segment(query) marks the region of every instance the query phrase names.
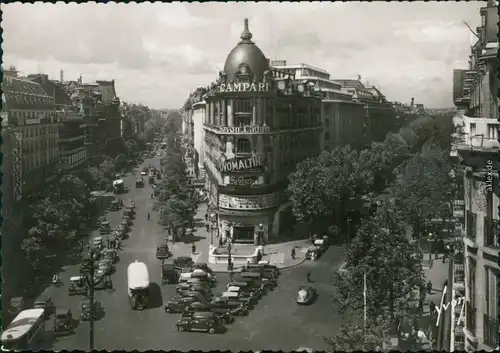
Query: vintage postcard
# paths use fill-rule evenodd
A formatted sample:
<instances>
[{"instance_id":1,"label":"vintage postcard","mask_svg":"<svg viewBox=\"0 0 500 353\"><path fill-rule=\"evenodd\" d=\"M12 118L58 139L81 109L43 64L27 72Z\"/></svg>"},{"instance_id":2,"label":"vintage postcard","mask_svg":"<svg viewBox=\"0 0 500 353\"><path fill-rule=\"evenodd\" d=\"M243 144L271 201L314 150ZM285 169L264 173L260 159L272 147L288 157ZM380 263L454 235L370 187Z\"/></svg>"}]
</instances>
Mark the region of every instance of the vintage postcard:
<instances>
[{"instance_id":1,"label":"vintage postcard","mask_svg":"<svg viewBox=\"0 0 500 353\"><path fill-rule=\"evenodd\" d=\"M499 348L498 292L499 258L499 176L498 1L409 2L187 3L2 3L1 149L2 327L0 343L3 351L271 351L491 351Z\"/></svg>"}]
</instances>

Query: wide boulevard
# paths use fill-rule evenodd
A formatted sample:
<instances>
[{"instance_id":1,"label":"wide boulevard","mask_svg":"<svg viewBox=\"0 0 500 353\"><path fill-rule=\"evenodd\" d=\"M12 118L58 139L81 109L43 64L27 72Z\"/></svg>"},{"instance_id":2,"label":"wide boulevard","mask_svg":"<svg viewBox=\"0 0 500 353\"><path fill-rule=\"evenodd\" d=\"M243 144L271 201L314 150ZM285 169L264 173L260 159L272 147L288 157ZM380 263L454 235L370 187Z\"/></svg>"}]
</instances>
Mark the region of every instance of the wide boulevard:
<instances>
[{"instance_id":1,"label":"wide boulevard","mask_svg":"<svg viewBox=\"0 0 500 353\"><path fill-rule=\"evenodd\" d=\"M100 301L105 311L104 316L95 322L95 350L169 350L173 349L181 351L196 350L230 350L234 351L271 349L288 351L303 347L325 350L324 336L332 336L337 332L341 322L331 301L332 287L331 282L332 274L340 265L341 249L333 247L315 262L307 261L297 267L283 270L276 290L265 295L247 317L238 317L225 334L215 334L187 332L180 333L176 331L175 324L181 314L165 314L162 305L175 294L175 285L160 285L160 264L155 255L157 245L164 242L166 232L157 222L157 216L152 210L154 201L151 197L152 188L146 183L145 188L134 188L139 169L123 178L129 192L120 196L125 203L134 198L137 212L129 239L125 240L120 251L120 260L116 265L116 273L112 275L114 290L96 292L96 300ZM142 261L148 266L153 295L151 308L141 311L135 311L130 308L127 293L126 267L135 260ZM81 296L68 296L69 277L78 275L78 266L67 266L61 275L64 285L58 288L51 287L46 290L52 297L56 306L70 308L75 316L79 317ZM80 322L73 335L51 339L50 345L42 348L57 350L89 350L89 322ZM309 306L299 306L294 302L298 287L305 284L308 271L319 293L318 301ZM209 237L201 222L197 222L196 238L197 251L207 251ZM179 242L171 246L174 256L189 255L190 244ZM218 284L213 293L220 293L229 279L227 274L217 273ZM122 214L121 210L109 212L107 217L113 228L119 221ZM159 157L143 161L159 168ZM48 321L47 330L51 330L52 322ZM147 212L151 213L151 221L147 220ZM203 214L198 213L198 221L203 218Z\"/></svg>"}]
</instances>

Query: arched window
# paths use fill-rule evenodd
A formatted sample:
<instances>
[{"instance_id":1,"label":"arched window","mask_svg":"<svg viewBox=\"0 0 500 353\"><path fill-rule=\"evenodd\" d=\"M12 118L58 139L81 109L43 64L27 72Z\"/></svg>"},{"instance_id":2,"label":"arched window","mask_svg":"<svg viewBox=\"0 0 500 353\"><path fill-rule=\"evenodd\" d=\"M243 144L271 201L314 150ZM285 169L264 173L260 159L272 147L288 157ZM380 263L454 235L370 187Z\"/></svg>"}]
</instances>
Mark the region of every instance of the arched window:
<instances>
[{"instance_id":1,"label":"arched window","mask_svg":"<svg viewBox=\"0 0 500 353\"><path fill-rule=\"evenodd\" d=\"M237 153L250 153L251 151L251 144L249 140L249 139L244 138L240 138L237 142Z\"/></svg>"}]
</instances>

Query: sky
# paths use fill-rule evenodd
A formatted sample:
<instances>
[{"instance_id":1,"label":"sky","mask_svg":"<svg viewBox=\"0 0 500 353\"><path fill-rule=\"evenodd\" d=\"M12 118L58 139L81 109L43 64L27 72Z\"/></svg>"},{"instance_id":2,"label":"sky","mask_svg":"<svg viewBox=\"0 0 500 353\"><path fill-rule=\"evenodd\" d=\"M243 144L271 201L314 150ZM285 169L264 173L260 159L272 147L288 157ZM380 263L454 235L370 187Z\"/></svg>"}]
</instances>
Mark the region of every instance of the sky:
<instances>
[{"instance_id":1,"label":"sky","mask_svg":"<svg viewBox=\"0 0 500 353\"><path fill-rule=\"evenodd\" d=\"M81 74L84 82L114 79L117 93L122 101L144 104L155 109L180 108L192 91L201 86L206 86L217 78L228 54L240 39L244 18L248 18L253 40L269 59L287 60L287 65L306 63L328 71L333 79L357 78L360 74L363 81L380 88L390 101L410 102L411 98L432 108L452 107L452 72L454 68L466 68L473 36L462 21L466 22L474 29L480 25L479 9L485 2L400 2L272 3L218 3L66 4L58 2L54 4L24 4L16 3L3 5L3 60L5 68L13 65L23 74L44 72L54 79L60 79L60 70L64 70L64 80L76 80Z\"/></svg>"}]
</instances>

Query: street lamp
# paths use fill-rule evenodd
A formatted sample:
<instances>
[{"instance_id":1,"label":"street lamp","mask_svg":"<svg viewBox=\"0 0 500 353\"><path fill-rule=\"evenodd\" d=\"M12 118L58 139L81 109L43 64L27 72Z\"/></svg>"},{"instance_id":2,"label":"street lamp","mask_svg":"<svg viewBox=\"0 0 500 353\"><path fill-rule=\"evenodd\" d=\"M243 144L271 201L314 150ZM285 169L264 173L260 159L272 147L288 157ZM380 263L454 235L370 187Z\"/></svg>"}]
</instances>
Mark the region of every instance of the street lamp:
<instances>
[{"instance_id":1,"label":"street lamp","mask_svg":"<svg viewBox=\"0 0 500 353\"><path fill-rule=\"evenodd\" d=\"M101 283L105 279L106 275L104 275L96 281L94 276L97 268L96 265L96 260L98 253L94 248L89 251L89 259L84 259L81 264L80 271L85 278L88 289L88 293L89 295L91 312L89 320L89 348L91 351L94 350L94 341L95 337L94 332L94 321L96 313L95 300L95 287Z\"/></svg>"}]
</instances>

